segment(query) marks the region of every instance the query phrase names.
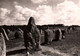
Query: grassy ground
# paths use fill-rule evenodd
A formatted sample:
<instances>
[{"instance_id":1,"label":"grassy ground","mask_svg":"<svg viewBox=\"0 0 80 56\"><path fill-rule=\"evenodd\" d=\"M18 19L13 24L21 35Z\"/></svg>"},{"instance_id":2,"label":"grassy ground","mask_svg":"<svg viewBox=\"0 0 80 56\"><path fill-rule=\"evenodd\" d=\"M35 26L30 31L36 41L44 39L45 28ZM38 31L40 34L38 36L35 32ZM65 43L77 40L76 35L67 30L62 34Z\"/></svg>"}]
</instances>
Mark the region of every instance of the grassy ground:
<instances>
[{"instance_id":1,"label":"grassy ground","mask_svg":"<svg viewBox=\"0 0 80 56\"><path fill-rule=\"evenodd\" d=\"M30 55L31 56L80 56L80 31L76 30L75 31L71 31L71 32L66 34L66 38L60 41L53 41L50 45L42 46L42 51L36 52L35 53ZM26 56L26 53L23 41L23 39L18 39L14 40L6 41L7 47L7 56Z\"/></svg>"},{"instance_id":2,"label":"grassy ground","mask_svg":"<svg viewBox=\"0 0 80 56\"><path fill-rule=\"evenodd\" d=\"M73 56L80 56L80 31L76 30L78 31L71 31L71 33L67 34L66 35L66 39L60 41L54 42L50 45L49 46L53 47L55 49L60 50L60 52L64 53L68 53L72 55Z\"/></svg>"}]
</instances>

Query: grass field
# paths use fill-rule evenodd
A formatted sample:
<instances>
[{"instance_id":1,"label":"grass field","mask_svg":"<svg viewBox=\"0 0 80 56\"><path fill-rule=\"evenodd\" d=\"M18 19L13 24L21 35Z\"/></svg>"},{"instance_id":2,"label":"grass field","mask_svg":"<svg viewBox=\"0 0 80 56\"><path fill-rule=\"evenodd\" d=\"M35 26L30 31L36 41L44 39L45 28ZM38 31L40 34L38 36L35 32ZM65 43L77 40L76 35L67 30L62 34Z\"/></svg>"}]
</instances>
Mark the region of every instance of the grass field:
<instances>
[{"instance_id":1,"label":"grass field","mask_svg":"<svg viewBox=\"0 0 80 56\"><path fill-rule=\"evenodd\" d=\"M66 33L66 38L61 40L62 41L53 41L50 45L46 45L42 46L42 51L34 52L36 53L29 55L32 56L80 56L80 30L77 30L73 31L69 32L71 33ZM6 41L7 49L7 56L26 56L26 53L24 45L23 40L21 37L20 39L10 40L11 41Z\"/></svg>"}]
</instances>

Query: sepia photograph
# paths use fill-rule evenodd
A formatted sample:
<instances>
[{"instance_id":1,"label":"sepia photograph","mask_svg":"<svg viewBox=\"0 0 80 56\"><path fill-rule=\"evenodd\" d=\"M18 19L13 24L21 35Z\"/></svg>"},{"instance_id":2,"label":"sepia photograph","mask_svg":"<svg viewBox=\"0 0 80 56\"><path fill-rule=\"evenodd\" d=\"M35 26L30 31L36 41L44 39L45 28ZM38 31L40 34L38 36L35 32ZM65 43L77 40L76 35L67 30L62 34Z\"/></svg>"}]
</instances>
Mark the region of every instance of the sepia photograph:
<instances>
[{"instance_id":1,"label":"sepia photograph","mask_svg":"<svg viewBox=\"0 0 80 56\"><path fill-rule=\"evenodd\" d=\"M80 56L80 0L0 0L0 56Z\"/></svg>"}]
</instances>

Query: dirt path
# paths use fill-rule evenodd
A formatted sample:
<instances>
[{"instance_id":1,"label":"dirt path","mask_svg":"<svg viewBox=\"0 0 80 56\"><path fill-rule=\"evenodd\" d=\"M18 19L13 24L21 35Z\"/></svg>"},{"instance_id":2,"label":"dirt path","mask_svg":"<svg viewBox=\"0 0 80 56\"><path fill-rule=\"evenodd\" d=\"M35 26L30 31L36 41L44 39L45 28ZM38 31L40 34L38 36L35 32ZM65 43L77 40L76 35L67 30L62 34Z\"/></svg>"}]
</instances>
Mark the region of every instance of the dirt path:
<instances>
[{"instance_id":1,"label":"dirt path","mask_svg":"<svg viewBox=\"0 0 80 56\"><path fill-rule=\"evenodd\" d=\"M56 50L51 47L46 46L42 46L42 51L34 52L36 53L29 55L32 56L71 56L71 55L66 53L62 53L58 50ZM7 55L8 56L26 56L26 53L19 53L19 54ZM18 47L14 48L15 49L20 47ZM23 49L25 48L23 47L22 47ZM9 49L9 51L10 51L10 50ZM12 50L13 50L13 49L12 49Z\"/></svg>"},{"instance_id":2,"label":"dirt path","mask_svg":"<svg viewBox=\"0 0 80 56\"><path fill-rule=\"evenodd\" d=\"M46 46L42 46L42 50L43 48L42 52L46 52L47 50L48 54L50 51L50 54L47 55L51 55L51 54L55 56L72 56L70 54L66 53L62 53L58 50L54 49L51 47Z\"/></svg>"}]
</instances>

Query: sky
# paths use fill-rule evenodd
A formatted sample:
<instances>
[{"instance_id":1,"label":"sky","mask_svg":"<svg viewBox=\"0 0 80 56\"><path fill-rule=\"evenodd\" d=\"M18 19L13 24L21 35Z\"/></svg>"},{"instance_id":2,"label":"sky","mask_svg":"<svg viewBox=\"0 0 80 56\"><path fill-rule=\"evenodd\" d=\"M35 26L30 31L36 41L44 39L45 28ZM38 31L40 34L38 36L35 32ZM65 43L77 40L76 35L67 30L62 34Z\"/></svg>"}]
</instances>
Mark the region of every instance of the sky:
<instances>
[{"instance_id":1,"label":"sky","mask_svg":"<svg viewBox=\"0 0 80 56\"><path fill-rule=\"evenodd\" d=\"M80 1L78 0L0 0L0 25L27 25L28 21L30 17L34 17L36 24L38 25L57 24L72 25L80 25Z\"/></svg>"}]
</instances>

